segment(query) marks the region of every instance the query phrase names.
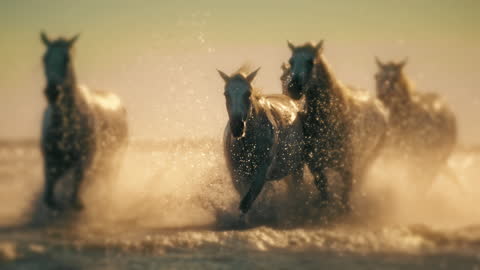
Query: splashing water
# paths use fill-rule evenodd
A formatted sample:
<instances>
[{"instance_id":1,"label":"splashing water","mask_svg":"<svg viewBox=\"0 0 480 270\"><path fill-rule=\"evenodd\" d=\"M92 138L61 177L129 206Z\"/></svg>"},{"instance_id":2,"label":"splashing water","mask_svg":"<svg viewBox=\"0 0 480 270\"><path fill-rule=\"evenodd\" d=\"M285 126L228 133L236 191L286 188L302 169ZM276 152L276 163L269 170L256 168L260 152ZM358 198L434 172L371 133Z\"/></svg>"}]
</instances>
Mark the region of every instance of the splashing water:
<instances>
[{"instance_id":1,"label":"splashing water","mask_svg":"<svg viewBox=\"0 0 480 270\"><path fill-rule=\"evenodd\" d=\"M365 183L357 186L354 196L354 213L348 217L332 219L320 218L328 212L315 208L316 191L308 174L302 191L294 197L287 193L286 185L281 181L268 184L254 205L247 226L239 224L238 197L233 187L223 159L223 151L220 140L204 138L165 140L149 143L135 142L130 145L120 166L118 176L113 179L99 177L91 181L83 191L86 209L83 213L76 215L53 216L44 209L40 199L43 181L40 156L35 144L8 143L0 145L0 226L0 263L15 269L28 269L34 265L61 268L86 269L156 269L161 266L173 268L268 268L295 267L316 268L319 264L335 269L371 267L379 264L392 269L435 269L453 266L470 270L480 266L480 216L477 209L480 187L476 177L480 172L480 155L474 151L457 151L450 162L461 188L445 174L440 174L429 193L419 195L415 191L415 180L407 179L402 165L378 161Z\"/></svg>"}]
</instances>

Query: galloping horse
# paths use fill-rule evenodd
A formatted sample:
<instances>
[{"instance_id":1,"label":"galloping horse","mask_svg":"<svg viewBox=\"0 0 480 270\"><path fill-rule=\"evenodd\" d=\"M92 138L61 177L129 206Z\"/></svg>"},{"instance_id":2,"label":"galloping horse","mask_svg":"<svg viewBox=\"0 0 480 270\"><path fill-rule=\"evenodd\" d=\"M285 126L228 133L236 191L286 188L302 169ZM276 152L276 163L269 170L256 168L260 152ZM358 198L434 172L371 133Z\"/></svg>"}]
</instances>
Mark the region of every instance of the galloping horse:
<instances>
[{"instance_id":1,"label":"galloping horse","mask_svg":"<svg viewBox=\"0 0 480 270\"><path fill-rule=\"evenodd\" d=\"M308 166L314 177L315 183L320 192L322 204L328 203L331 196L328 190L328 182L327 171L332 170L341 176L344 186L340 195L342 209L348 211L351 207L349 200L354 181L361 181L371 164L378 155L384 141L387 125L387 115L381 103L365 91L348 89L334 75L322 54L322 41L317 44L308 43L297 47L288 42L289 47L292 53L288 66L283 66L282 84L286 93L294 99L305 97L305 114L302 121L304 130L305 148L304 156Z\"/></svg>"},{"instance_id":2,"label":"galloping horse","mask_svg":"<svg viewBox=\"0 0 480 270\"><path fill-rule=\"evenodd\" d=\"M299 110L296 104L287 96L278 94L264 96L252 87L252 82L259 69L247 75L240 70L231 76L219 71L220 76L224 79L226 103L229 119L224 135L224 151L227 164L236 190L243 197L239 207L242 213L246 213L251 207L254 201L260 193L266 181L277 180L290 175L292 179L290 183L291 188L299 184L303 177L303 164L302 160L303 140L302 126L298 114Z\"/></svg>"},{"instance_id":3,"label":"galloping horse","mask_svg":"<svg viewBox=\"0 0 480 270\"><path fill-rule=\"evenodd\" d=\"M73 191L70 200L71 207L78 210L82 209L83 205L79 195L80 185L84 179L91 177L93 170L108 163L110 158L127 143L128 131L126 117L126 112L118 97L110 93L90 90L84 87L78 87L73 65L71 50L78 36L71 39L60 38L55 40L50 40L43 32L40 37L47 48L43 61L47 84L45 90L48 105L44 113L41 146L44 162L45 186L44 201L48 208L59 210L64 207L55 200L55 184L69 174L73 175Z\"/></svg>"},{"instance_id":4,"label":"galloping horse","mask_svg":"<svg viewBox=\"0 0 480 270\"><path fill-rule=\"evenodd\" d=\"M440 170L446 167L448 159L455 147L457 136L457 129L455 116L444 101L437 95L433 93L420 93L414 89L403 71L406 61L382 63L377 57L376 62L379 69L376 75L377 96L385 105L390 113L388 146L396 150L406 158L408 162L416 167L416 176L425 178L422 191L432 184L435 177Z\"/></svg>"}]
</instances>

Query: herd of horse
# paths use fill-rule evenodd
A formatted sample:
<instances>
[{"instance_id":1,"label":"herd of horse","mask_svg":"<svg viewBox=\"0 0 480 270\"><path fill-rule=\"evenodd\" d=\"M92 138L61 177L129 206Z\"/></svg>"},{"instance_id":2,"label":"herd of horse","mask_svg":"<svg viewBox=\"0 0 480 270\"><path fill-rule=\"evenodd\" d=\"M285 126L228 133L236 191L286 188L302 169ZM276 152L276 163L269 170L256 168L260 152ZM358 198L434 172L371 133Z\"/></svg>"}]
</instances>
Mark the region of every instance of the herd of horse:
<instances>
[{"instance_id":1,"label":"herd of horse","mask_svg":"<svg viewBox=\"0 0 480 270\"><path fill-rule=\"evenodd\" d=\"M455 117L444 101L436 94L418 92L412 87L403 70L407 61L382 63L377 57L378 71L375 75L376 83L376 97L365 90L348 87L337 79L323 53L324 49L323 42L305 44L296 46L288 42L291 53L290 60L282 65L282 94L263 95L252 84L259 70L251 71L244 67L230 75L218 70L219 74L225 83L224 90L228 119L224 134L224 154L233 185L241 198L239 208L242 214L247 214L267 181L285 179L292 192L301 187L304 177L304 169L308 168L314 180L321 206L331 204L335 196L339 198L338 208L346 214L351 210L351 195L354 183L363 181L371 166L384 149L394 149L408 162L419 168L418 180L427 189L434 180L437 173L447 166L447 161L456 144L457 130ZM112 156L121 154L128 141L128 128L125 109L118 97L111 93L91 90L78 86L73 66L71 50L78 37L51 40L43 32L40 36L47 49L43 59L46 80L45 94L48 104L44 114L41 146L44 162L45 191L43 199L47 207L57 211L69 208L79 210L84 207L80 194L82 184L98 170L114 170ZM73 177L73 191L68 202L59 202L55 195L56 184L67 176ZM343 185L339 194L333 194L328 182L332 175Z\"/></svg>"}]
</instances>

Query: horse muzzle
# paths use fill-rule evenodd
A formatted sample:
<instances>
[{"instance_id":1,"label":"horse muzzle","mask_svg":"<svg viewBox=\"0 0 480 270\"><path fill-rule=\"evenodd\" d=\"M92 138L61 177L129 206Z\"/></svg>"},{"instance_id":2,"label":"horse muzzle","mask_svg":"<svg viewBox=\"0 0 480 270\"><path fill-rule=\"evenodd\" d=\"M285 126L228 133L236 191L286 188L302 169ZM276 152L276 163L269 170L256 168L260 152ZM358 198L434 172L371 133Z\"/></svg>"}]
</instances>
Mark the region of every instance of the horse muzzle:
<instances>
[{"instance_id":1,"label":"horse muzzle","mask_svg":"<svg viewBox=\"0 0 480 270\"><path fill-rule=\"evenodd\" d=\"M390 80L386 80L379 82L379 84L380 88L385 89L391 89L393 84L392 83Z\"/></svg>"},{"instance_id":2,"label":"horse muzzle","mask_svg":"<svg viewBox=\"0 0 480 270\"><path fill-rule=\"evenodd\" d=\"M60 94L60 90L58 86L53 84L50 84L50 82L44 92L45 94L45 95L50 103L55 103L57 100Z\"/></svg>"},{"instance_id":3,"label":"horse muzzle","mask_svg":"<svg viewBox=\"0 0 480 270\"><path fill-rule=\"evenodd\" d=\"M243 137L245 132L245 121L240 118L236 118L238 119L232 119L230 122L230 127L232 135L236 138Z\"/></svg>"},{"instance_id":4,"label":"horse muzzle","mask_svg":"<svg viewBox=\"0 0 480 270\"><path fill-rule=\"evenodd\" d=\"M295 78L295 77L293 78L292 78L288 84L288 93L290 97L297 100L301 98L302 96L302 90L303 84L299 81L301 80Z\"/></svg>"}]
</instances>

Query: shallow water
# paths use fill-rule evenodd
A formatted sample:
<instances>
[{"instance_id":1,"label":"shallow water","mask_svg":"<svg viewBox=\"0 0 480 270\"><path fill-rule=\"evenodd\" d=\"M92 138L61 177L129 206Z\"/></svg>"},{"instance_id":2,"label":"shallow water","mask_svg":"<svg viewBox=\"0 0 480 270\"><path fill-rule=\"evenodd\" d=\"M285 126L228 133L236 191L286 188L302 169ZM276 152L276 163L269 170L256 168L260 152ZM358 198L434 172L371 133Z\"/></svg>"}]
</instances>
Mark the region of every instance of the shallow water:
<instances>
[{"instance_id":1,"label":"shallow water","mask_svg":"<svg viewBox=\"0 0 480 270\"><path fill-rule=\"evenodd\" d=\"M83 192L87 209L80 214L71 213L55 215L45 210L39 200L42 184L41 161L37 145L31 142L1 143L0 151L0 269L227 269L290 269L294 268L359 269L480 269L480 184L477 179L480 172L480 153L467 149L457 151L450 162L454 175L440 175L428 194L417 195L413 181L406 176L401 166L377 162L366 183L357 186L354 196L354 214L344 217L333 217L331 209L319 209L316 205L316 192L308 176L302 189L292 195L282 182L268 183L246 221L240 220L237 208L239 199L232 186L225 168L219 139L184 139L131 144L116 178L112 180L100 178L91 180Z\"/></svg>"}]
</instances>

